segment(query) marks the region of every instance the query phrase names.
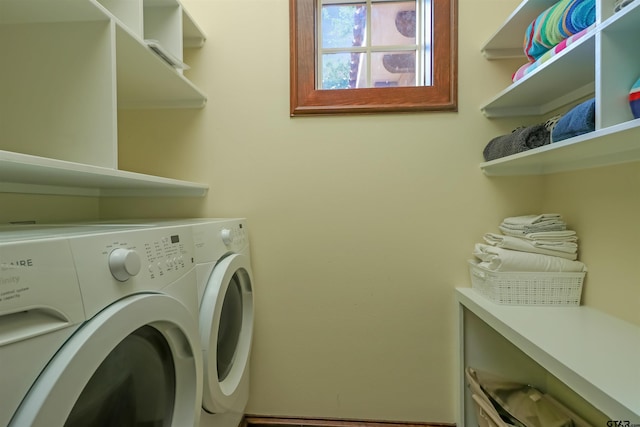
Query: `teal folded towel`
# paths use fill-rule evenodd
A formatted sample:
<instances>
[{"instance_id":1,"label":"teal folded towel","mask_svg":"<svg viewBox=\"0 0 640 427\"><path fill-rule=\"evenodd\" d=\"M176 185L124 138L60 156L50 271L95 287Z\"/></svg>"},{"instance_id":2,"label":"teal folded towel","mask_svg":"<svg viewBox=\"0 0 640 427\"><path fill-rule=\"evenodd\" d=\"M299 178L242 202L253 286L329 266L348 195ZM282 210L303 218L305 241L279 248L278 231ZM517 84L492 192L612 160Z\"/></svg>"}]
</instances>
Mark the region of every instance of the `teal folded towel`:
<instances>
[{"instance_id":1,"label":"teal folded towel","mask_svg":"<svg viewBox=\"0 0 640 427\"><path fill-rule=\"evenodd\" d=\"M574 107L559 119L552 131L551 136L551 142L557 142L573 137L591 132L595 130L595 99L591 99Z\"/></svg>"}]
</instances>

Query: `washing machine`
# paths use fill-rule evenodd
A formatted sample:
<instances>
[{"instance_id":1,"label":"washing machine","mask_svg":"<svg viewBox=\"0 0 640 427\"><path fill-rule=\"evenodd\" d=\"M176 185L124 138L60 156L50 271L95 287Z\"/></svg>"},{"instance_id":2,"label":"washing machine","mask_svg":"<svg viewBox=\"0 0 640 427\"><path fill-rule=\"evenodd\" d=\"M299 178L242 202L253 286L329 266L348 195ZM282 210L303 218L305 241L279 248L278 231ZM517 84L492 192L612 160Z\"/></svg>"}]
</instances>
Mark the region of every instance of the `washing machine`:
<instances>
[{"instance_id":1,"label":"washing machine","mask_svg":"<svg viewBox=\"0 0 640 427\"><path fill-rule=\"evenodd\" d=\"M92 225L71 227L57 226L25 226L0 228L0 382L0 425L11 427L89 426L98 427L158 426L169 427L198 426L201 412L203 367L197 318L199 314L192 227L184 226L149 227L107 227Z\"/></svg>"},{"instance_id":2,"label":"washing machine","mask_svg":"<svg viewBox=\"0 0 640 427\"><path fill-rule=\"evenodd\" d=\"M192 219L128 219L100 224L118 226L124 225L154 227L163 225L192 227L199 310L199 327L202 351L204 377L200 427L237 427L242 421L249 396L251 347L252 343L254 310L253 301L253 279L251 267L249 232L246 218L196 218Z\"/></svg>"}]
</instances>

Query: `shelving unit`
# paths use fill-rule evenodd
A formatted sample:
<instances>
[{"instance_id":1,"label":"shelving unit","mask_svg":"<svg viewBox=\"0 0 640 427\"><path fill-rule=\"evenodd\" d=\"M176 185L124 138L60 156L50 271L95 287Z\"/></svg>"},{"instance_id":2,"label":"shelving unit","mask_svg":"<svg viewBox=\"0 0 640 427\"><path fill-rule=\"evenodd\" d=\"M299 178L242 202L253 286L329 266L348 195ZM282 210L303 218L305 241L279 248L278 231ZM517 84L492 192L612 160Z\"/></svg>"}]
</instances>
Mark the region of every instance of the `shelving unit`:
<instances>
[{"instance_id":1,"label":"shelving unit","mask_svg":"<svg viewBox=\"0 0 640 427\"><path fill-rule=\"evenodd\" d=\"M156 189L150 193L158 196L182 194L188 196L203 196L206 192L206 185L143 175L118 170L118 110L129 108L143 109L164 108L202 108L206 103L206 96L183 75L182 69L173 67L150 49L144 40L155 39L174 57L182 61L184 47L200 47L205 39L204 34L177 0L3 0L0 4L0 50L5 53L5 64L0 71L0 130L0 162L3 166L0 176L0 190L5 191L35 190L40 183L47 194L67 194L68 188L75 188L74 194L105 195L116 187L121 194L127 185L133 189Z\"/></svg>"},{"instance_id":2,"label":"shelving unit","mask_svg":"<svg viewBox=\"0 0 640 427\"><path fill-rule=\"evenodd\" d=\"M541 174L559 172L640 160L640 121L634 120L628 102L628 92L640 75L640 49L635 41L640 37L640 1L633 2L617 13L613 12L613 0L601 0L597 2L597 18L595 28L588 34L523 78L510 85L480 108L490 118L518 116L534 116L546 120L545 115L563 108L567 110L584 98L593 96L596 100L596 131L588 134L482 164L481 169L488 175ZM526 63L522 45L522 38L529 23L556 1L550 0L525 0L481 49L487 59L496 59L520 57Z\"/></svg>"},{"instance_id":3,"label":"shelving unit","mask_svg":"<svg viewBox=\"0 0 640 427\"><path fill-rule=\"evenodd\" d=\"M547 382L546 376L550 373L612 420L627 421L631 424L640 422L640 368L637 361L640 350L640 327L587 307L531 307L498 305L488 300L470 288L457 288L456 293L460 318L460 370L468 365L541 387ZM464 391L466 387L462 379L460 419L468 427L474 425L473 407L468 395Z\"/></svg>"}]
</instances>

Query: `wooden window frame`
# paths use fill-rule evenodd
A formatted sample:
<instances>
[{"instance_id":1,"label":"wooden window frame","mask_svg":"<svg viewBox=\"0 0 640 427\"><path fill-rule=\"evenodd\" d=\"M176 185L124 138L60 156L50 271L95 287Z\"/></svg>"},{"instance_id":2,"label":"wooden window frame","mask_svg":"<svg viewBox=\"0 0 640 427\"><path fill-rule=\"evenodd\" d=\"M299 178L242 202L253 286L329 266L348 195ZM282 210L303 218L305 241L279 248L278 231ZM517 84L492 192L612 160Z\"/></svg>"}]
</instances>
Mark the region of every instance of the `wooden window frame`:
<instances>
[{"instance_id":1,"label":"wooden window frame","mask_svg":"<svg viewBox=\"0 0 640 427\"><path fill-rule=\"evenodd\" d=\"M432 86L371 88L327 90L316 89L316 16L317 0L290 0L290 113L292 117L298 116L360 113L431 111L457 111L457 0L433 0L433 77Z\"/></svg>"}]
</instances>

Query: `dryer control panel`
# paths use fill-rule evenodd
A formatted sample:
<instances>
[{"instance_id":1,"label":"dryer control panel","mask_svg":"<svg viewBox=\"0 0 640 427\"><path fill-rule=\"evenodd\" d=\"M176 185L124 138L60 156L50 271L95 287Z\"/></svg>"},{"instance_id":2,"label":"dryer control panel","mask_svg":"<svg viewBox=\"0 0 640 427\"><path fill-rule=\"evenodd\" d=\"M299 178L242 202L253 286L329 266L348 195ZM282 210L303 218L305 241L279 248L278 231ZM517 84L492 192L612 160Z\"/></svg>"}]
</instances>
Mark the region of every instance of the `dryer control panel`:
<instances>
[{"instance_id":1,"label":"dryer control panel","mask_svg":"<svg viewBox=\"0 0 640 427\"><path fill-rule=\"evenodd\" d=\"M224 255L228 253L243 253L247 252L249 247L249 242L247 224L244 219L228 219L226 220L206 220L196 221L192 222L195 248L195 252L196 262L200 264L217 261Z\"/></svg>"}]
</instances>

